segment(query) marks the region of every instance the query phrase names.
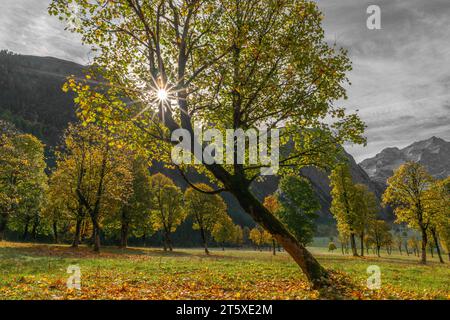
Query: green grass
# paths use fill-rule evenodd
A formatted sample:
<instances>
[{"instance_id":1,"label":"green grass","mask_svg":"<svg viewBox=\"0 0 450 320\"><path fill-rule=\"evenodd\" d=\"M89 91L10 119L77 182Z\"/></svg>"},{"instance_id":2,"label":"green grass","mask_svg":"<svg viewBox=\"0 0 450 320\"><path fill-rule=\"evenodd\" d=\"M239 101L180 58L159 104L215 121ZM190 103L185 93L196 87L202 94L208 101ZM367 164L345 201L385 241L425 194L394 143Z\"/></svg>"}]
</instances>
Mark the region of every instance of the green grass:
<instances>
[{"instance_id":1,"label":"green grass","mask_svg":"<svg viewBox=\"0 0 450 320\"><path fill-rule=\"evenodd\" d=\"M259 252L247 250L213 250L211 257L206 257L201 249L177 250L172 253L165 253L158 249L131 248L124 250L113 248L103 248L102 254L94 254L87 248L72 249L66 246L49 246L25 244L1 243L0 248L0 299L316 299L321 298L380 299L448 299L450 294L450 263L442 265L435 259L425 266L418 264L418 258L402 256L394 254L390 256L355 258L348 256L342 256L340 252L329 253L323 248L310 248L319 261L328 269L337 271L337 293L320 292L310 289L302 273L290 257L284 251L274 256L269 251ZM373 292L364 287L368 276L366 270L369 265L377 265L381 268L382 278L382 290ZM69 265L78 265L81 270L82 291L68 290L65 285L68 275L66 271ZM344 284L343 279L351 279L351 285Z\"/></svg>"}]
</instances>

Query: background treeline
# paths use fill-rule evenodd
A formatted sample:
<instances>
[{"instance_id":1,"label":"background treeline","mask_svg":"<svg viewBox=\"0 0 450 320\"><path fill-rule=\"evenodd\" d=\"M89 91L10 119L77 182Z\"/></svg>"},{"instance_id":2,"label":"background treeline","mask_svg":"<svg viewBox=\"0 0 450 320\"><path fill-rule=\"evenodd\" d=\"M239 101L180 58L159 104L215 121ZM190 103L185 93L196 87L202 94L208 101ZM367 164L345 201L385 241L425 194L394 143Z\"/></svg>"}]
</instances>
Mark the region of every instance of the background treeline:
<instances>
[{"instance_id":1,"label":"background treeline","mask_svg":"<svg viewBox=\"0 0 450 320\"><path fill-rule=\"evenodd\" d=\"M244 229L233 223L227 212L227 205L219 195L206 195L210 187L204 184L193 185L183 192L170 178L160 173L151 175L149 162L139 153L119 144L114 137L106 135L95 126L70 125L65 134L63 144L56 153L56 166L46 173L47 166L44 160L44 146L41 141L32 135L19 132L11 124L2 121L0 141L0 235L2 239L8 229L22 240L48 240L50 236L56 242L70 242L74 248L83 242L92 245L95 251L99 251L103 240L109 244L116 243L123 247L127 247L129 238L133 238L135 243L143 245L162 244L165 250L173 250L173 234L183 223L198 231L200 242L195 243L193 239L184 245L203 245L208 254L208 242L215 241L221 245L244 245Z\"/></svg>"},{"instance_id":2,"label":"background treeline","mask_svg":"<svg viewBox=\"0 0 450 320\"><path fill-rule=\"evenodd\" d=\"M64 242L76 247L83 243L91 245L94 251L99 251L102 243L127 247L130 239L134 245L160 245L166 250L173 250L174 246L203 246L206 254L210 243L217 246L252 246L257 250L270 247L274 255L280 248L271 235L258 226L251 228L234 222L224 199L218 194L210 195L211 187L204 183L191 184L183 190L169 177L161 173L151 174L151 163L137 150L131 150L115 136L92 125L72 124L65 132L63 143L55 154L55 166L50 169L46 166L43 143L32 135L22 133L9 123L0 121L0 239L8 230L15 240L52 240L57 243ZM354 183L348 163L339 164L330 174L332 203L331 209L337 225L337 245L332 236L328 248L333 251L340 245L342 253L360 257L370 253L380 255L383 247L389 255L395 249L401 254L416 254L426 264L427 250L443 262L443 252L449 253L450 235L450 177L442 180L433 179L420 164L409 162L400 167L388 181L382 204L366 185ZM285 224L294 236L304 245L311 244L317 232L317 219L321 204L309 180L303 177L290 175L282 178L275 193L265 198L264 205ZM392 205L396 218L396 225L382 219L381 205ZM173 237L182 226L191 229L198 236L182 241Z\"/></svg>"}]
</instances>

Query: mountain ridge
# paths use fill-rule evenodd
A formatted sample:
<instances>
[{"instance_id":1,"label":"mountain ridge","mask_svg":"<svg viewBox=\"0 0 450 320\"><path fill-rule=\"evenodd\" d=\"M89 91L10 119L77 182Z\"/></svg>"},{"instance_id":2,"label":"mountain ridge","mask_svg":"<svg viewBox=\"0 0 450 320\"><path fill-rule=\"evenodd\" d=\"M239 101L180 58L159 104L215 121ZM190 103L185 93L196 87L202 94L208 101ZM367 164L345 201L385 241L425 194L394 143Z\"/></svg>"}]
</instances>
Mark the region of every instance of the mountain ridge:
<instances>
[{"instance_id":1,"label":"mountain ridge","mask_svg":"<svg viewBox=\"0 0 450 320\"><path fill-rule=\"evenodd\" d=\"M417 141L401 149L397 147L390 147L384 149L373 157L366 159L359 163L359 166L365 170L369 177L385 189L387 180L399 166L408 161L412 161L420 163L425 166L431 175L436 178L441 179L450 175L450 143L439 137L434 136L425 140Z\"/></svg>"}]
</instances>

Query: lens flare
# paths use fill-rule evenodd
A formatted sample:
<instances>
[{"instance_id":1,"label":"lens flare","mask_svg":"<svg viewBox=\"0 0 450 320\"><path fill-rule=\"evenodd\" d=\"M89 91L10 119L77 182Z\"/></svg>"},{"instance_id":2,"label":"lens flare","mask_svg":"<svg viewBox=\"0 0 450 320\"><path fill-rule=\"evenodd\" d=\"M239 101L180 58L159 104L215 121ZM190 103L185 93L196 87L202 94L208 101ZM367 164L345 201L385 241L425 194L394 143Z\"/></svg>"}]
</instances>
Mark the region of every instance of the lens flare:
<instances>
[{"instance_id":1,"label":"lens flare","mask_svg":"<svg viewBox=\"0 0 450 320\"><path fill-rule=\"evenodd\" d=\"M159 89L157 93L157 96L160 101L164 101L168 99L168 92L164 89Z\"/></svg>"}]
</instances>

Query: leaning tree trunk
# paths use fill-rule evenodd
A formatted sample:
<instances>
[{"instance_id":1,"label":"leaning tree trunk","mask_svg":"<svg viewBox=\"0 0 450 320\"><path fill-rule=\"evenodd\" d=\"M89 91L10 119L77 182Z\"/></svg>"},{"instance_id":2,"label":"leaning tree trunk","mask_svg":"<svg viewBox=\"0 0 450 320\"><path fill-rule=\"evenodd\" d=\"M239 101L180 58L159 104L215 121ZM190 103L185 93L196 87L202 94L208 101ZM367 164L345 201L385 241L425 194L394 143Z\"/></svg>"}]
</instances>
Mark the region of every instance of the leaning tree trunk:
<instances>
[{"instance_id":1,"label":"leaning tree trunk","mask_svg":"<svg viewBox=\"0 0 450 320\"><path fill-rule=\"evenodd\" d=\"M259 202L248 189L242 187L242 183L236 182L230 186L230 191L236 198L242 207L255 221L257 223L267 230L275 239L291 256L303 271L314 288L319 288L329 284L328 278L328 274L326 271L303 245L290 233L282 223Z\"/></svg>"},{"instance_id":2,"label":"leaning tree trunk","mask_svg":"<svg viewBox=\"0 0 450 320\"><path fill-rule=\"evenodd\" d=\"M436 231L433 227L431 230L431 231L436 248L438 256L439 257L440 263L444 263L444 261L442 257L441 252L437 235Z\"/></svg>"}]
</instances>

